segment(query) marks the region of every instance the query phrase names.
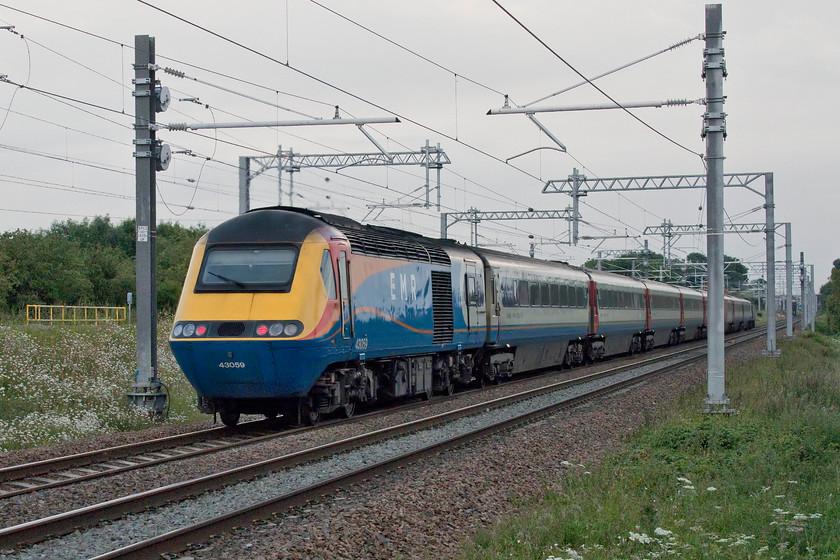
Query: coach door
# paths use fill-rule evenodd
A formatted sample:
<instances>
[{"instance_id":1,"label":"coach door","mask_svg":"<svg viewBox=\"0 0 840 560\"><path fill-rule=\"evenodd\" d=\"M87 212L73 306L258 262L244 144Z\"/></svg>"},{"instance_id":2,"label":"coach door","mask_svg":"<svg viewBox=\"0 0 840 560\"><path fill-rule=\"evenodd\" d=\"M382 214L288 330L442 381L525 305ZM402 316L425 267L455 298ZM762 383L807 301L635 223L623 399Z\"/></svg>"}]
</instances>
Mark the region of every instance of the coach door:
<instances>
[{"instance_id":1,"label":"coach door","mask_svg":"<svg viewBox=\"0 0 840 560\"><path fill-rule=\"evenodd\" d=\"M465 287L466 320L469 337L469 341L473 343L483 343L487 327L486 322L486 314L484 296L483 275L474 262L466 262Z\"/></svg>"},{"instance_id":2,"label":"coach door","mask_svg":"<svg viewBox=\"0 0 840 560\"><path fill-rule=\"evenodd\" d=\"M351 301L351 293L349 269L349 261L345 250L339 251L338 265L339 287L339 292L341 315L341 335L344 340L350 340L353 336L353 331Z\"/></svg>"},{"instance_id":3,"label":"coach door","mask_svg":"<svg viewBox=\"0 0 840 560\"><path fill-rule=\"evenodd\" d=\"M501 304L500 303L500 280L497 272L488 266L485 270L486 291L487 297L486 310L487 324L488 328L486 340L486 344L494 344L498 342L500 327Z\"/></svg>"}]
</instances>

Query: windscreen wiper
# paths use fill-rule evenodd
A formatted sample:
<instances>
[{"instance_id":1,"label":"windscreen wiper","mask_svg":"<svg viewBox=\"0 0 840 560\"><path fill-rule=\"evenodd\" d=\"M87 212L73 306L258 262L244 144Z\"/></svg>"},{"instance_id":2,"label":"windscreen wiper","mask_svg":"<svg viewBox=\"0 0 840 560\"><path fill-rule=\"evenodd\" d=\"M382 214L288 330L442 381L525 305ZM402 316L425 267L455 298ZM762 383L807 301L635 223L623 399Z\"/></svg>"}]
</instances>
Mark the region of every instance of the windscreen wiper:
<instances>
[{"instance_id":1,"label":"windscreen wiper","mask_svg":"<svg viewBox=\"0 0 840 560\"><path fill-rule=\"evenodd\" d=\"M213 272L209 270L206 270L207 273L218 278L223 280L237 285L242 288L248 288L245 284L241 282L220 274Z\"/></svg>"}]
</instances>

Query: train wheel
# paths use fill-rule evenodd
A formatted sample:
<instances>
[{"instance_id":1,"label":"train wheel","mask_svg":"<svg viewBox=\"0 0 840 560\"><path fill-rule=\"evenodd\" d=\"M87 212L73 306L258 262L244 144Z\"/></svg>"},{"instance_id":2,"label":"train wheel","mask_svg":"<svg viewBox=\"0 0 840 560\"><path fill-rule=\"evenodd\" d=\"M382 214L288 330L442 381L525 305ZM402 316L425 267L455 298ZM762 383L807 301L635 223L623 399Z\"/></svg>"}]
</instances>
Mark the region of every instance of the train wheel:
<instances>
[{"instance_id":1,"label":"train wheel","mask_svg":"<svg viewBox=\"0 0 840 560\"><path fill-rule=\"evenodd\" d=\"M223 410L219 412L220 418L224 425L230 427L234 427L238 424L240 417L240 413L237 411L231 411Z\"/></svg>"},{"instance_id":2,"label":"train wheel","mask_svg":"<svg viewBox=\"0 0 840 560\"><path fill-rule=\"evenodd\" d=\"M320 412L312 408L310 404L306 403L307 404L300 404L301 408L300 412L301 420L304 424L309 426L313 426L319 423L321 418Z\"/></svg>"},{"instance_id":3,"label":"train wheel","mask_svg":"<svg viewBox=\"0 0 840 560\"><path fill-rule=\"evenodd\" d=\"M342 417L348 419L352 417L355 413L356 407L356 402L351 400L346 404L340 407L339 410Z\"/></svg>"},{"instance_id":4,"label":"train wheel","mask_svg":"<svg viewBox=\"0 0 840 560\"><path fill-rule=\"evenodd\" d=\"M307 425L312 426L317 425L320 421L320 412L311 410L310 410L305 413L304 419Z\"/></svg>"}]
</instances>

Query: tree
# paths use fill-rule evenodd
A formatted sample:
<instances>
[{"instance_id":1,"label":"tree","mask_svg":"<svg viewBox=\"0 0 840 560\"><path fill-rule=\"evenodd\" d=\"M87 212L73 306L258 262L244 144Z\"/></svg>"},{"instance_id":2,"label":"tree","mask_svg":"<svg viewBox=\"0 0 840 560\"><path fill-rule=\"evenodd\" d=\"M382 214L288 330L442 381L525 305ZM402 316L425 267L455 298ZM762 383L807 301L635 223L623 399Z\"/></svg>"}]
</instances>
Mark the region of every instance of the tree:
<instances>
[{"instance_id":1,"label":"tree","mask_svg":"<svg viewBox=\"0 0 840 560\"><path fill-rule=\"evenodd\" d=\"M135 291L135 221L130 219L114 226L106 216L78 222L71 220L54 223L49 229L32 232L21 230L0 234L0 309L18 311L28 304L99 305L123 305L127 292ZM162 223L158 227L158 307L172 309L177 305L193 248L196 242L207 230L203 225L185 228L177 224Z\"/></svg>"},{"instance_id":2,"label":"tree","mask_svg":"<svg viewBox=\"0 0 840 560\"><path fill-rule=\"evenodd\" d=\"M825 301L825 309L827 321L827 326L830 333L840 333L840 259L834 259L828 289L828 295Z\"/></svg>"}]
</instances>

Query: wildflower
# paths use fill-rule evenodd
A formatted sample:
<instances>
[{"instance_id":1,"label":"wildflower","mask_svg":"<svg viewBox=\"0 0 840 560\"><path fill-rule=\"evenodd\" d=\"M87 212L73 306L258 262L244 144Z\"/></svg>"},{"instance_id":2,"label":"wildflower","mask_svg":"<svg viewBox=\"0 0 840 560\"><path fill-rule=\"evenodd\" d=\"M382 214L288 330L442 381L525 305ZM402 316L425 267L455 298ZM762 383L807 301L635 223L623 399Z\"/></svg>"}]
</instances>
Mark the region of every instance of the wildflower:
<instances>
[{"instance_id":1,"label":"wildflower","mask_svg":"<svg viewBox=\"0 0 840 560\"><path fill-rule=\"evenodd\" d=\"M690 485L686 484L688 485L683 485L682 488L690 490L694 490L696 488L692 485Z\"/></svg>"},{"instance_id":2,"label":"wildflower","mask_svg":"<svg viewBox=\"0 0 840 560\"><path fill-rule=\"evenodd\" d=\"M776 495L773 497L778 498L784 498L787 496L783 494L781 495Z\"/></svg>"},{"instance_id":3,"label":"wildflower","mask_svg":"<svg viewBox=\"0 0 840 560\"><path fill-rule=\"evenodd\" d=\"M798 481L794 480L788 480L787 482L790 484L798 484Z\"/></svg>"},{"instance_id":4,"label":"wildflower","mask_svg":"<svg viewBox=\"0 0 840 560\"><path fill-rule=\"evenodd\" d=\"M658 527L654 530L655 535L662 537L667 536L671 536L674 532Z\"/></svg>"},{"instance_id":5,"label":"wildflower","mask_svg":"<svg viewBox=\"0 0 840 560\"><path fill-rule=\"evenodd\" d=\"M805 520L809 519L809 516L804 514L798 514L800 513L796 514L793 517L794 520Z\"/></svg>"},{"instance_id":6,"label":"wildflower","mask_svg":"<svg viewBox=\"0 0 840 560\"><path fill-rule=\"evenodd\" d=\"M679 477L678 476L677 481L689 485L693 483L688 479L684 477Z\"/></svg>"},{"instance_id":7,"label":"wildflower","mask_svg":"<svg viewBox=\"0 0 840 560\"><path fill-rule=\"evenodd\" d=\"M817 519L822 517L822 514L818 513L813 513L808 516L812 519Z\"/></svg>"},{"instance_id":8,"label":"wildflower","mask_svg":"<svg viewBox=\"0 0 840 560\"><path fill-rule=\"evenodd\" d=\"M756 551L757 554L760 554L769 551L769 546L763 546Z\"/></svg>"},{"instance_id":9,"label":"wildflower","mask_svg":"<svg viewBox=\"0 0 840 560\"><path fill-rule=\"evenodd\" d=\"M567 460L563 460L561 463L561 465L566 466L573 466L573 464Z\"/></svg>"},{"instance_id":10,"label":"wildflower","mask_svg":"<svg viewBox=\"0 0 840 560\"><path fill-rule=\"evenodd\" d=\"M706 490L709 492L713 492L717 491L717 489L716 487L710 486L709 488L708 486Z\"/></svg>"},{"instance_id":11,"label":"wildflower","mask_svg":"<svg viewBox=\"0 0 840 560\"><path fill-rule=\"evenodd\" d=\"M636 533L630 530L629 535L629 540L641 543L642 544L647 544L652 542L656 540L649 536L645 533Z\"/></svg>"}]
</instances>

